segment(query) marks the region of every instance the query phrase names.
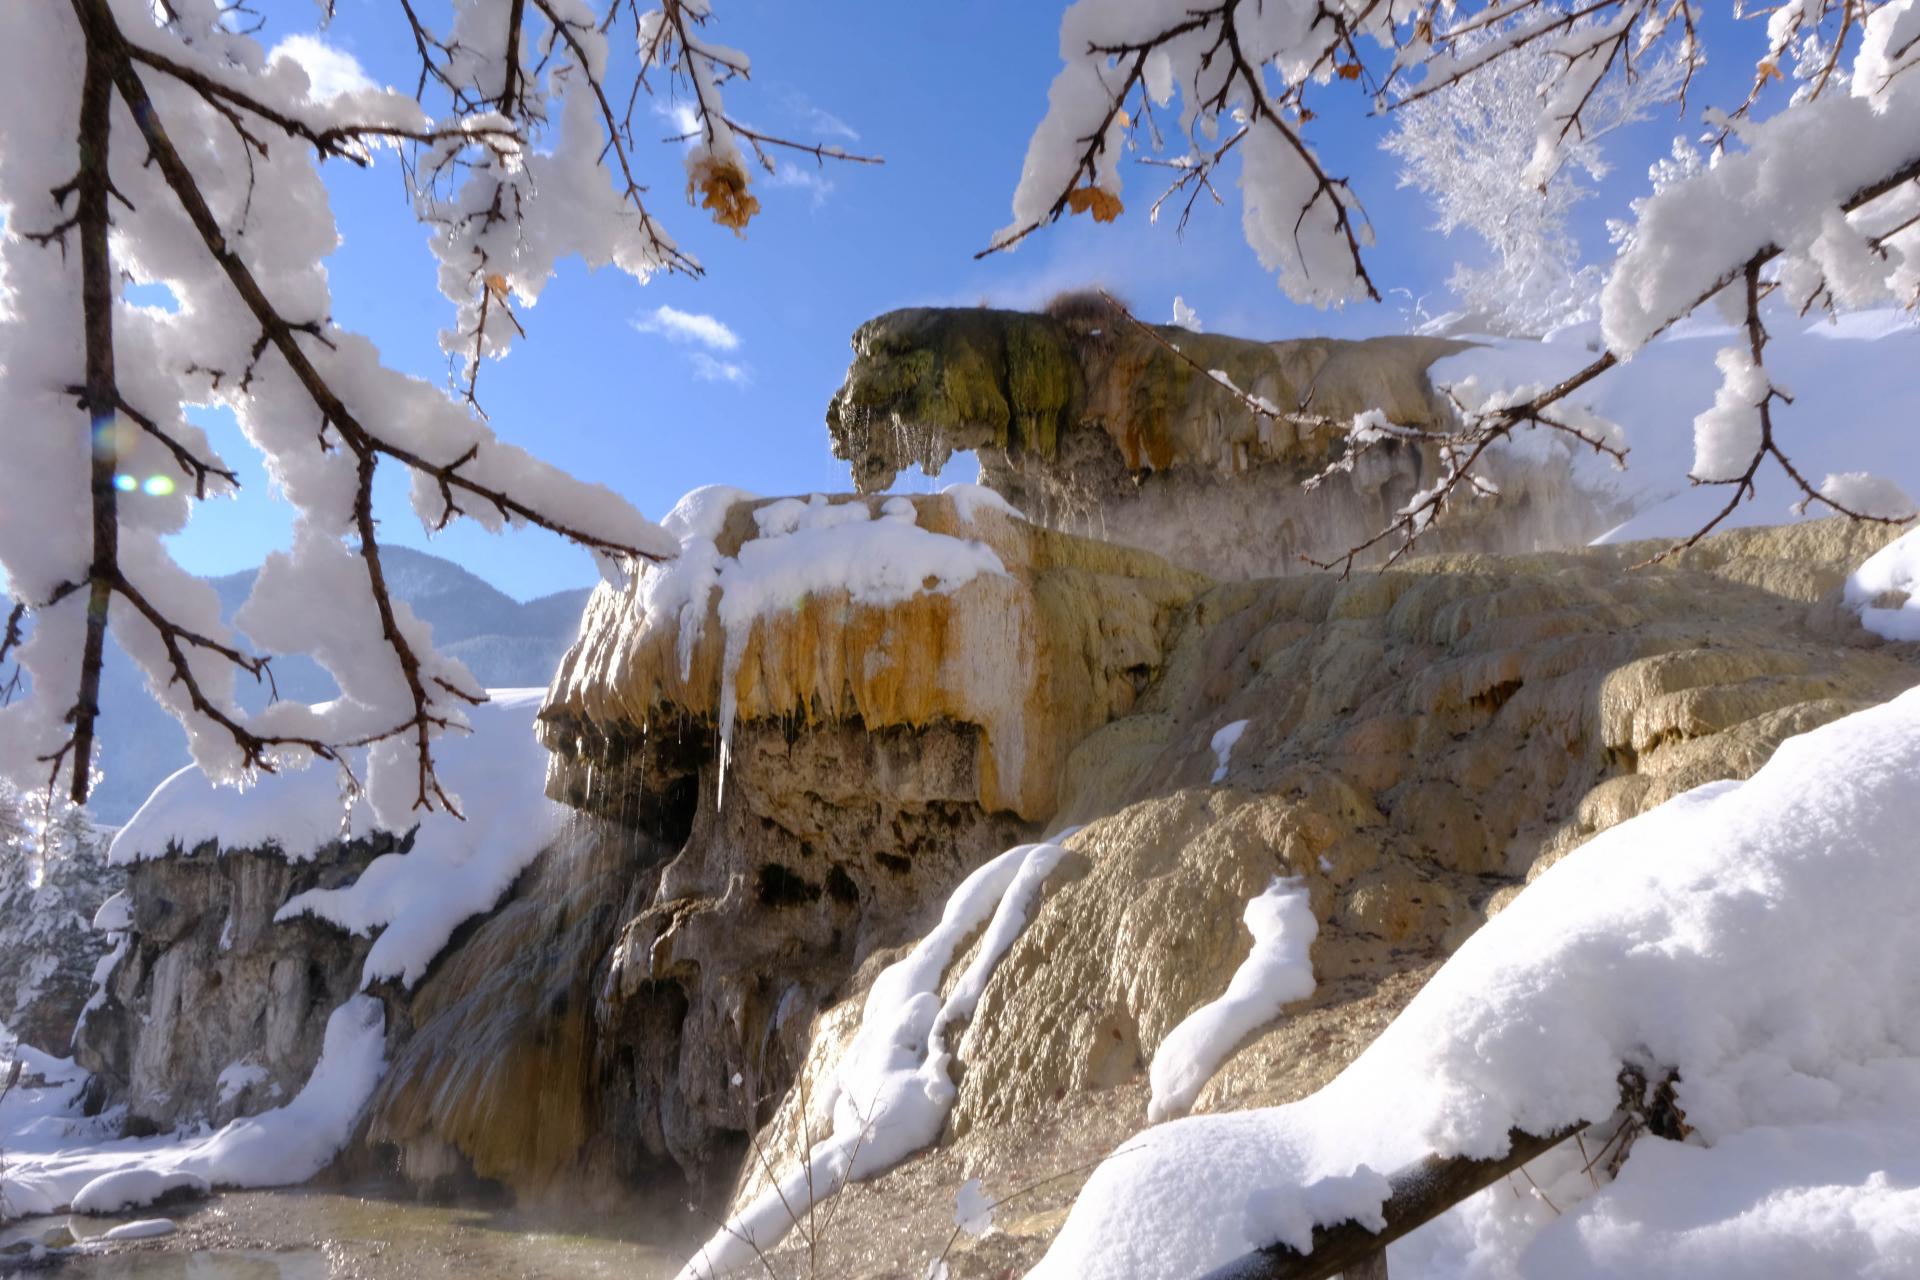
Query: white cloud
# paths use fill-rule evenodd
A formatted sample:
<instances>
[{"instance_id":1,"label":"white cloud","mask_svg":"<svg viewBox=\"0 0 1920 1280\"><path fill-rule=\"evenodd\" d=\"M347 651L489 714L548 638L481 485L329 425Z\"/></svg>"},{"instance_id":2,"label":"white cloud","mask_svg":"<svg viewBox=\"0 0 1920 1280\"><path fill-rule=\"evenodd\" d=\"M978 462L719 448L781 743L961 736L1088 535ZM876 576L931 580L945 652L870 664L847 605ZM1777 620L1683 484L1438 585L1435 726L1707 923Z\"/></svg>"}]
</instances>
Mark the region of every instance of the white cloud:
<instances>
[{"instance_id":1,"label":"white cloud","mask_svg":"<svg viewBox=\"0 0 1920 1280\"><path fill-rule=\"evenodd\" d=\"M806 130L820 138L838 138L850 141L859 141L860 133L836 115L817 106L803 93L788 86L782 86L777 95L785 111L802 121Z\"/></svg>"},{"instance_id":2,"label":"white cloud","mask_svg":"<svg viewBox=\"0 0 1920 1280\"><path fill-rule=\"evenodd\" d=\"M352 55L315 35L301 34L288 37L277 44L270 53L270 62L284 58L297 64L306 72L310 85L308 97L315 101L324 101L344 94L377 88L375 83Z\"/></svg>"},{"instance_id":3,"label":"white cloud","mask_svg":"<svg viewBox=\"0 0 1920 1280\"><path fill-rule=\"evenodd\" d=\"M651 107L654 114L670 124L684 147L690 150L698 143L700 130L698 117L691 105L655 97Z\"/></svg>"},{"instance_id":4,"label":"white cloud","mask_svg":"<svg viewBox=\"0 0 1920 1280\"><path fill-rule=\"evenodd\" d=\"M750 380L750 371L742 365L720 360L703 352L691 352L689 358L696 377L704 381L724 382L738 386L747 384Z\"/></svg>"},{"instance_id":5,"label":"white cloud","mask_svg":"<svg viewBox=\"0 0 1920 1280\"><path fill-rule=\"evenodd\" d=\"M834 189L834 183L816 168L781 162L772 174L765 177L765 185L771 188L789 188L807 192L815 206L819 206Z\"/></svg>"},{"instance_id":6,"label":"white cloud","mask_svg":"<svg viewBox=\"0 0 1920 1280\"><path fill-rule=\"evenodd\" d=\"M662 305L631 322L637 330L661 336L677 343L695 343L717 351L734 351L741 345L738 335L720 320L710 315L688 312L666 305Z\"/></svg>"}]
</instances>

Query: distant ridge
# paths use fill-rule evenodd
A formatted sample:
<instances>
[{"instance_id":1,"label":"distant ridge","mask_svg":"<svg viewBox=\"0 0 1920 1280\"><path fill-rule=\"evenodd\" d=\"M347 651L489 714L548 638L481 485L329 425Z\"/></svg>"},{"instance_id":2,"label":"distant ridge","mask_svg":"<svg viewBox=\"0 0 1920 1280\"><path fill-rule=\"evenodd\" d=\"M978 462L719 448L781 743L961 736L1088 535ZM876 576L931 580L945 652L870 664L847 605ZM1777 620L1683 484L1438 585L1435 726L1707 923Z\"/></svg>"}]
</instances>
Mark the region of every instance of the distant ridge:
<instances>
[{"instance_id":1,"label":"distant ridge","mask_svg":"<svg viewBox=\"0 0 1920 1280\"><path fill-rule=\"evenodd\" d=\"M465 663L483 685L495 688L545 686L573 637L591 588L577 588L519 602L453 561L406 547L386 546L381 555L393 594L430 625L440 651ZM111 640L103 676L100 767L105 775L89 806L96 823L113 826L126 821L160 781L190 761L179 725L151 699L142 676ZM275 679L281 698L312 702L332 697L338 692L325 670L304 655L289 655L273 661ZM211 579L228 622L249 595L259 570L248 570ZM251 711L266 704L267 692L241 677L240 702Z\"/></svg>"}]
</instances>

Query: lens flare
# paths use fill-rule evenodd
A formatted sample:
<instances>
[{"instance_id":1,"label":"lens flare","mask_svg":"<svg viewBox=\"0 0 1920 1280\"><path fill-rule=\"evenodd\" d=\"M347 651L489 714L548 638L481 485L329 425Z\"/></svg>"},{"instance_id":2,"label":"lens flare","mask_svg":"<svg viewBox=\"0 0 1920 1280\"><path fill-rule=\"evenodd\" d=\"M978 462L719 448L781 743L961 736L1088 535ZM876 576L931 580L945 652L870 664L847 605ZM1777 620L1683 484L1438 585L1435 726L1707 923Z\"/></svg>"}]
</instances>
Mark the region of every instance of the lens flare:
<instances>
[{"instance_id":1,"label":"lens flare","mask_svg":"<svg viewBox=\"0 0 1920 1280\"><path fill-rule=\"evenodd\" d=\"M121 492L135 492L139 487L139 482L134 476L122 473L115 476L113 482L116 489Z\"/></svg>"},{"instance_id":2,"label":"lens flare","mask_svg":"<svg viewBox=\"0 0 1920 1280\"><path fill-rule=\"evenodd\" d=\"M141 487L148 496L161 497L171 495L176 488L171 478L163 475L155 475L147 478Z\"/></svg>"}]
</instances>

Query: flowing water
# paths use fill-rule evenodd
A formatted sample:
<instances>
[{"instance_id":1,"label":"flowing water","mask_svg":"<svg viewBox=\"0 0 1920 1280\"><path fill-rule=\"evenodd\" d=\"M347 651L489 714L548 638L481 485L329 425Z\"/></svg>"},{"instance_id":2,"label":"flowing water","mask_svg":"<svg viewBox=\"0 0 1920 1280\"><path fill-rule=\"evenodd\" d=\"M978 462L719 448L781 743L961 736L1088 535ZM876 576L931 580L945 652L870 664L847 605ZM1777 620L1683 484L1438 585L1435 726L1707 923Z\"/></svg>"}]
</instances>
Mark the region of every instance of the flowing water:
<instances>
[{"instance_id":1,"label":"flowing water","mask_svg":"<svg viewBox=\"0 0 1920 1280\"><path fill-rule=\"evenodd\" d=\"M592 1219L544 1214L540 1216L336 1192L228 1192L199 1205L159 1211L177 1222L177 1234L158 1240L95 1245L45 1260L45 1267L21 1274L103 1280L135 1277L146 1280L568 1280L599 1277L656 1280L672 1276L693 1246L679 1242L685 1225L647 1222L639 1215L596 1214ZM68 1227L84 1242L122 1220L56 1217L23 1220L0 1230L0 1251L17 1239L39 1240L50 1230ZM0 1276L12 1276L18 1260L0 1256Z\"/></svg>"}]
</instances>

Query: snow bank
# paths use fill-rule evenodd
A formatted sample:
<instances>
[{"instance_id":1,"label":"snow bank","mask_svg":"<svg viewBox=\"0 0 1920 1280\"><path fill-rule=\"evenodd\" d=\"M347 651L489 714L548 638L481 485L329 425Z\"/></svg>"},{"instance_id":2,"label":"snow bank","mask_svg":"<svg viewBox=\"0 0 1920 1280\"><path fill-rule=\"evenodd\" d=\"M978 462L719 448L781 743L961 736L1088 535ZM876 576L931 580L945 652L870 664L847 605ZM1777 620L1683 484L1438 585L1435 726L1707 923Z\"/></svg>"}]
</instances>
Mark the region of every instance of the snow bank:
<instances>
[{"instance_id":1,"label":"snow bank","mask_svg":"<svg viewBox=\"0 0 1920 1280\"><path fill-rule=\"evenodd\" d=\"M1920 330L1909 313L1889 310L1850 314L1842 324L1769 314L1772 336L1765 358L1775 384L1793 392L1794 404L1773 406L1780 444L1811 483L1832 489L1835 498L1858 494L1861 470L1873 473L1872 505L1884 507L1899 494L1920 498L1920 458L1909 417L1888 409L1911 401L1911 370L1920 366ZM1624 473L1589 451L1574 454L1577 478L1585 487L1625 503L1630 518L1598 539L1599 543L1687 536L1702 526L1731 496L1726 487L1696 487L1687 480L1695 461L1695 418L1713 409L1722 379L1715 352L1744 337L1723 325L1698 318L1681 324L1571 398L1622 429L1630 452ZM1600 341L1595 325L1564 330L1545 342L1474 337L1480 345L1435 363L1430 373L1436 385L1459 384L1472 377L1487 388L1553 384L1593 360ZM1781 523L1795 518L1803 495L1770 461L1757 476L1757 496L1734 511L1724 527ZM1516 446L1529 449L1557 448L1550 436L1522 432Z\"/></svg>"},{"instance_id":2,"label":"snow bank","mask_svg":"<svg viewBox=\"0 0 1920 1280\"><path fill-rule=\"evenodd\" d=\"M422 818L409 851L374 858L353 884L341 888L311 890L289 899L276 914L276 921L309 915L362 935L380 931L363 967L363 986L388 977L415 984L463 921L494 907L521 872L559 837L569 811L544 795L547 754L534 735L533 718L544 697L544 690L496 690L488 703L470 710L473 734L445 739L435 746L440 774L462 797L464 820L439 811Z\"/></svg>"},{"instance_id":3,"label":"snow bank","mask_svg":"<svg viewBox=\"0 0 1920 1280\"><path fill-rule=\"evenodd\" d=\"M122 865L166 856L171 848L188 853L212 841L224 849L273 848L290 861L305 861L342 836L364 836L372 830L371 816L364 802L348 807L337 771L323 765L262 775L242 789L212 781L195 765L188 765L164 780L115 836L108 850L108 862ZM458 739L448 739L438 750L445 749Z\"/></svg>"},{"instance_id":4,"label":"snow bank","mask_svg":"<svg viewBox=\"0 0 1920 1280\"><path fill-rule=\"evenodd\" d=\"M1849 579L1844 590L1845 604L1859 612L1864 627L1892 641L1920 641L1920 530L1910 531L1868 559Z\"/></svg>"},{"instance_id":5,"label":"snow bank","mask_svg":"<svg viewBox=\"0 0 1920 1280\"><path fill-rule=\"evenodd\" d=\"M56 1113L37 1117L39 1124L8 1123L0 1138L7 1146L6 1209L20 1215L54 1213L70 1206L77 1212L113 1212L144 1203L179 1186L270 1187L298 1184L316 1175L348 1141L356 1121L384 1070L385 1028L382 1004L369 996L356 996L334 1011L327 1025L321 1058L307 1084L286 1106L233 1122L209 1135L188 1138L178 1135L71 1145L73 1131L86 1129L70 1111L75 1099L64 1100L70 1122L62 1131L48 1132Z\"/></svg>"},{"instance_id":6,"label":"snow bank","mask_svg":"<svg viewBox=\"0 0 1920 1280\"><path fill-rule=\"evenodd\" d=\"M1156 1050L1148 1072L1152 1091L1148 1114L1150 1124L1185 1114L1213 1074L1247 1034L1273 1020L1285 1004L1311 996L1316 986L1309 951L1319 929L1302 880L1276 877L1265 891L1249 902L1243 917L1253 940L1252 950L1233 975L1224 995L1192 1012L1176 1026Z\"/></svg>"},{"instance_id":7,"label":"snow bank","mask_svg":"<svg viewBox=\"0 0 1920 1280\"><path fill-rule=\"evenodd\" d=\"M1787 741L1750 781L1710 784L1600 835L1552 868L1466 943L1368 1050L1319 1094L1286 1107L1179 1119L1129 1141L1130 1156L1096 1170L1035 1277L1187 1277L1275 1240L1305 1248L1315 1223L1377 1222L1387 1174L1431 1152L1483 1157L1503 1152L1510 1127L1540 1133L1614 1112L1623 1061L1656 1078L1677 1070L1679 1101L1696 1135L1687 1146L1643 1137L1617 1183L1595 1191L1576 1161L1550 1187L1559 1215L1499 1184L1393 1248L1395 1277L1792 1277L1920 1274L1920 936L1914 836L1920 821L1920 690Z\"/></svg>"},{"instance_id":8,"label":"snow bank","mask_svg":"<svg viewBox=\"0 0 1920 1280\"><path fill-rule=\"evenodd\" d=\"M958 1094L950 1076L954 1032L969 1021L996 966L1026 926L1034 898L1065 851L1056 841L1011 848L972 873L949 898L939 923L903 958L876 977L863 1008L861 1025L838 1068L833 1084L831 1136L813 1147L808 1160L721 1228L681 1270L677 1280L714 1280L755 1266L815 1204L837 1193L845 1184L879 1174L935 1141ZM939 995L942 980L963 945L984 926L972 958L943 1002Z\"/></svg>"}]
</instances>

